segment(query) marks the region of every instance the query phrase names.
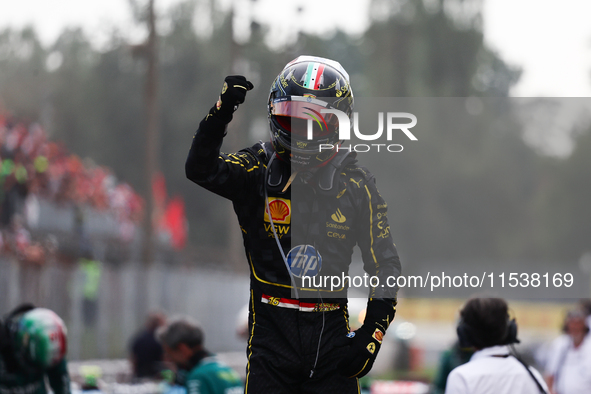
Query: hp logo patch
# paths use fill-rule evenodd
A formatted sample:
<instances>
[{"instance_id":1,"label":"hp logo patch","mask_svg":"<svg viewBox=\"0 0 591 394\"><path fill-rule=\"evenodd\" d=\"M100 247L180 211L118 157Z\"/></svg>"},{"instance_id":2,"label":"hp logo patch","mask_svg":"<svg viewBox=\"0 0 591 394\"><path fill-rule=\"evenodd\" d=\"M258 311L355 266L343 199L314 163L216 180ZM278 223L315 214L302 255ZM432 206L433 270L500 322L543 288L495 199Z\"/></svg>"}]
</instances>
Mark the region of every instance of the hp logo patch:
<instances>
[{"instance_id":1,"label":"hp logo patch","mask_svg":"<svg viewBox=\"0 0 591 394\"><path fill-rule=\"evenodd\" d=\"M287 260L293 275L299 278L306 276L311 277L317 275L321 268L322 264L322 259L320 255L314 247L310 245L299 245L290 250L287 256Z\"/></svg>"}]
</instances>

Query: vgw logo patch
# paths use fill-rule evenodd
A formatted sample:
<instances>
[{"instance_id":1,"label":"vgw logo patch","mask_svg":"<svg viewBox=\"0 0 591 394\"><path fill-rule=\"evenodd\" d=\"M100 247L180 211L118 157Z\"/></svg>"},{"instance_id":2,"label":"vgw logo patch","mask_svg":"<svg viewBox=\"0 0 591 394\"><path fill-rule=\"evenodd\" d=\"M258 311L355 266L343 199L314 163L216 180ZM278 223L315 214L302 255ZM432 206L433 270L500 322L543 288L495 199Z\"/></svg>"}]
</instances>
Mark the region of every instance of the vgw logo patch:
<instances>
[{"instance_id":1,"label":"vgw logo patch","mask_svg":"<svg viewBox=\"0 0 591 394\"><path fill-rule=\"evenodd\" d=\"M312 245L299 245L290 250L287 256L287 260L291 271L293 275L299 278L305 276L312 277L318 274L322 265L322 259L318 251Z\"/></svg>"}]
</instances>

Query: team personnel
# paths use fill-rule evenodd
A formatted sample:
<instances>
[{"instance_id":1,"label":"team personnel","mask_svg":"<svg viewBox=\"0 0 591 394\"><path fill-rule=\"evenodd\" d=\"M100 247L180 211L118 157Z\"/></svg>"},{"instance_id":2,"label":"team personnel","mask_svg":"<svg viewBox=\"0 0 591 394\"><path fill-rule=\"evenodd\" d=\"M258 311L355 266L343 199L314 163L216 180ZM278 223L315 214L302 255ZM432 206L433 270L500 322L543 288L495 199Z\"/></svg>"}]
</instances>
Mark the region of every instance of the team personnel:
<instances>
[{"instance_id":1,"label":"team personnel","mask_svg":"<svg viewBox=\"0 0 591 394\"><path fill-rule=\"evenodd\" d=\"M198 324L190 319L184 317L175 319L168 325L159 330L158 337L164 348L165 359L175 364L179 371L177 375L177 382L186 387L187 394L243 394L242 382L236 372L219 361L204 348L203 342L204 338L202 330Z\"/></svg>"},{"instance_id":2,"label":"team personnel","mask_svg":"<svg viewBox=\"0 0 591 394\"><path fill-rule=\"evenodd\" d=\"M271 140L231 154L219 153L229 122L253 85L243 76L226 77L219 99L199 125L186 162L186 175L190 180L215 193L232 201L242 232L251 279L247 376L246 393L359 393L358 379L369 372L378 353L385 333L395 314L397 288L369 288L366 317L362 326L356 332L349 332L346 286L331 292L323 288L304 287L302 277L347 275L355 244L361 249L365 272L385 283L388 277L400 275L399 257L391 237L387 216L387 205L378 192L373 174L357 164L354 153L335 148L340 144L337 112L351 119L354 101L348 74L338 62L318 57L301 56L286 65L272 84L267 106Z\"/></svg>"},{"instance_id":3,"label":"team personnel","mask_svg":"<svg viewBox=\"0 0 591 394\"><path fill-rule=\"evenodd\" d=\"M65 356L66 352L66 328L61 318L51 310L43 308L37 308L28 304L17 308L0 321L0 394L47 394L46 378L54 394L70 394L70 383Z\"/></svg>"},{"instance_id":4,"label":"team personnel","mask_svg":"<svg viewBox=\"0 0 591 394\"><path fill-rule=\"evenodd\" d=\"M165 325L166 321L165 315L159 312L153 312L148 315L144 329L139 332L135 335L130 344L130 362L132 367L134 378L139 379L145 378L152 379L159 377L160 372L165 369L163 365L163 350L161 345L156 338L156 332L158 328Z\"/></svg>"},{"instance_id":5,"label":"team personnel","mask_svg":"<svg viewBox=\"0 0 591 394\"><path fill-rule=\"evenodd\" d=\"M501 298L473 298L468 301L460 312L460 322L457 328L457 333L461 347L473 347L476 351L468 362L456 368L449 374L445 394L482 394L486 393L503 394L536 394L548 392L547 386L538 371L524 363L512 354L508 345L520 342L517 338L517 326L515 320L509 318L507 303Z\"/></svg>"},{"instance_id":6,"label":"team personnel","mask_svg":"<svg viewBox=\"0 0 591 394\"><path fill-rule=\"evenodd\" d=\"M589 337L589 328L587 324L587 315L581 310L575 309L568 313L565 320L563 330L565 334L555 339L552 344L546 369L546 378L552 394L568 394L591 393L591 340Z\"/></svg>"}]
</instances>

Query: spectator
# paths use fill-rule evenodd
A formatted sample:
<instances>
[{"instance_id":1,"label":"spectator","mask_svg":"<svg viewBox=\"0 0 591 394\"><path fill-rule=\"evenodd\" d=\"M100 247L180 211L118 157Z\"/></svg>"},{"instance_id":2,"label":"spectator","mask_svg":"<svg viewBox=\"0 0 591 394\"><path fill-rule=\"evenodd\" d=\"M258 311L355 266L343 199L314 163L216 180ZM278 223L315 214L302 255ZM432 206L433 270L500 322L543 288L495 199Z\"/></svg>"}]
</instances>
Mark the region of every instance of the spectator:
<instances>
[{"instance_id":1,"label":"spectator","mask_svg":"<svg viewBox=\"0 0 591 394\"><path fill-rule=\"evenodd\" d=\"M546 378L552 394L568 394L591 393L591 342L588 335L589 329L586 320L586 316L584 312L577 309L571 311L567 314L563 328L565 334L557 338L552 344L546 369Z\"/></svg>"},{"instance_id":2,"label":"spectator","mask_svg":"<svg viewBox=\"0 0 591 394\"><path fill-rule=\"evenodd\" d=\"M176 319L158 333L158 337L164 348L166 359L176 365L181 373L177 374L178 382L185 386L188 394L234 394L243 393L242 383L236 372L218 360L204 348L203 342L204 338L202 330L198 324L189 318L183 317Z\"/></svg>"},{"instance_id":3,"label":"spectator","mask_svg":"<svg viewBox=\"0 0 591 394\"><path fill-rule=\"evenodd\" d=\"M161 313L157 312L149 315L146 322L145 328L132 340L130 348L130 361L132 365L133 374L134 378L158 378L159 373L163 368L163 350L161 345L156 338L156 330L166 323L166 317Z\"/></svg>"},{"instance_id":4,"label":"spectator","mask_svg":"<svg viewBox=\"0 0 591 394\"><path fill-rule=\"evenodd\" d=\"M528 366L510 352L508 345L520 342L517 338L517 326L514 319L510 321L507 304L502 298L471 298L460 312L461 319L457 329L458 336L461 347L473 347L476 351L468 362L454 369L448 376L445 394L479 394L484 393L507 394L532 394L547 393L547 387L540 374L533 368Z\"/></svg>"}]
</instances>

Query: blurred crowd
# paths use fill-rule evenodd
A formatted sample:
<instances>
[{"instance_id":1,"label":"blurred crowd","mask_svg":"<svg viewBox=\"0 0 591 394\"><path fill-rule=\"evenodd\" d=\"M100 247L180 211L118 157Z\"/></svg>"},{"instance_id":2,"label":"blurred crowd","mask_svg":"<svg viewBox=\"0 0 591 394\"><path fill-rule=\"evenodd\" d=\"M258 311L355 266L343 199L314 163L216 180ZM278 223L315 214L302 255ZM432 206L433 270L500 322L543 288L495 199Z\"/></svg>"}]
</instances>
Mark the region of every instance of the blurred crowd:
<instances>
[{"instance_id":1,"label":"blurred crowd","mask_svg":"<svg viewBox=\"0 0 591 394\"><path fill-rule=\"evenodd\" d=\"M109 169L81 159L67 150L63 144L49 140L44 129L37 123L25 124L0 113L0 252L16 254L25 259L35 261L39 259L45 246L32 241L23 217L26 198L33 195L59 205L70 204L78 207L87 206L99 211L110 210L119 223L121 235L124 239L133 237L133 226L142 220L144 202L141 197L127 183L118 183Z\"/></svg>"}]
</instances>

